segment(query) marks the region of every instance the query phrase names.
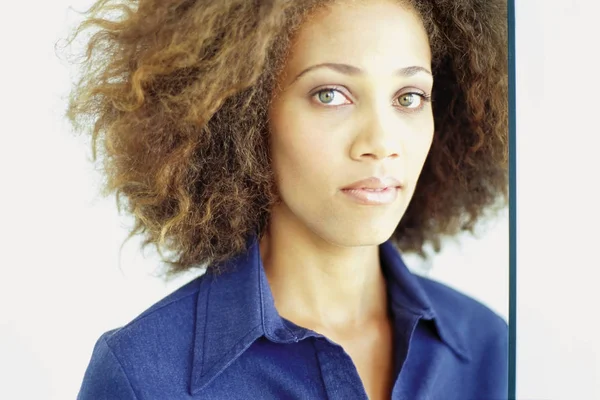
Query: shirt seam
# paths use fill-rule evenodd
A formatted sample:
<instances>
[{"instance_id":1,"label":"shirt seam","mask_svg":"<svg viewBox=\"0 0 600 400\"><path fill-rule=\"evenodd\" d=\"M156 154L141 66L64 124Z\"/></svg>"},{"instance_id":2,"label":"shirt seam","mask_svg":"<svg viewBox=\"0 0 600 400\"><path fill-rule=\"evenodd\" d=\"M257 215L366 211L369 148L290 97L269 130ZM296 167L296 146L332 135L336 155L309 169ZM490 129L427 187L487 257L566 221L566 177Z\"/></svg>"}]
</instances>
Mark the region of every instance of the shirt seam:
<instances>
[{"instance_id":1,"label":"shirt seam","mask_svg":"<svg viewBox=\"0 0 600 400\"><path fill-rule=\"evenodd\" d=\"M122 364L119 359L116 355L113 350L108 343L108 342L105 337L104 339L103 339L106 345L109 352L114 359L117 363L123 375L124 376L130 390L133 395L135 400L139 400L140 399L136 394L127 374Z\"/></svg>"}]
</instances>

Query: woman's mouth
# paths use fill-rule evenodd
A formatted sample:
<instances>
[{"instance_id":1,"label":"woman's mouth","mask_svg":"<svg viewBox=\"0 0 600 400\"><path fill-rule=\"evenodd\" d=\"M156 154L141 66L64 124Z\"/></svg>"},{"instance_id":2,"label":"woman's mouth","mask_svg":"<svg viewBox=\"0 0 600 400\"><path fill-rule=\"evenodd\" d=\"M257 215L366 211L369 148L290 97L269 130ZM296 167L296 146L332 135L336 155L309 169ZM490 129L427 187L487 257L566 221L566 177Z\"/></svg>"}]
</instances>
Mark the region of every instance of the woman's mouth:
<instances>
[{"instance_id":1,"label":"woman's mouth","mask_svg":"<svg viewBox=\"0 0 600 400\"><path fill-rule=\"evenodd\" d=\"M360 204L367 205L384 205L393 203L397 199L399 188L397 187L386 187L384 188L371 188L349 189L342 189L341 191L354 201Z\"/></svg>"}]
</instances>

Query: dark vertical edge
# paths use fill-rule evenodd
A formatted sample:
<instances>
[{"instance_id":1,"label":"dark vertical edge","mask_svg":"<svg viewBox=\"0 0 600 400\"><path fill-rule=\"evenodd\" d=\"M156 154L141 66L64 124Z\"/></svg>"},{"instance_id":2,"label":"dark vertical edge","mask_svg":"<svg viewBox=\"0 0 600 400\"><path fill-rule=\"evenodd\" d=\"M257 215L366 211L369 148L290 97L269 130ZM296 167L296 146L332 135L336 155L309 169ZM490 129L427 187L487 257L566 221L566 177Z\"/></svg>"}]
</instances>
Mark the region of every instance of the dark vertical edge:
<instances>
[{"instance_id":1,"label":"dark vertical edge","mask_svg":"<svg viewBox=\"0 0 600 400\"><path fill-rule=\"evenodd\" d=\"M517 213L516 194L516 78L515 74L516 70L515 65L515 15L514 0L507 0L508 20L508 66L509 102L508 106L509 114L509 236L509 343L508 366L508 399L512 400L516 399L516 338L517 302L516 286L517 282L517 269L516 265L517 243L516 218Z\"/></svg>"}]
</instances>

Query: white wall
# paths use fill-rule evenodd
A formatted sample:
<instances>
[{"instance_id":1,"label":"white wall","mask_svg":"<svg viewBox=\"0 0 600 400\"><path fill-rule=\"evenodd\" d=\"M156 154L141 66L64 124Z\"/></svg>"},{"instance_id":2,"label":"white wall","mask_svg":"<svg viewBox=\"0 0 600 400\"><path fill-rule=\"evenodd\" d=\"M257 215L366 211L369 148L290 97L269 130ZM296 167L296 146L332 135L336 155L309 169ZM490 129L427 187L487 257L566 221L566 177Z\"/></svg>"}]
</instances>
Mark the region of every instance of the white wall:
<instances>
[{"instance_id":1,"label":"white wall","mask_svg":"<svg viewBox=\"0 0 600 400\"><path fill-rule=\"evenodd\" d=\"M600 200L600 128L597 121L600 111L600 24L598 20L600 4L592 0L516 0L517 118L517 219L518 245L517 276L517 391L519 399L585 400L600 399L600 262L597 251L600 238Z\"/></svg>"},{"instance_id":2,"label":"white wall","mask_svg":"<svg viewBox=\"0 0 600 400\"><path fill-rule=\"evenodd\" d=\"M134 241L128 242L119 260L119 247L126 234L112 200L98 199L94 185L98 178L85 158L90 153L81 139L73 138L61 118L63 103L59 96L65 94L69 83L68 70L55 59L52 44L64 31L69 4L83 10L90 0L37 1L11 2L0 30L2 94L0 98L0 160L2 229L0 233L3 273L0 289L0 399L73 399L98 334L124 323L187 279L166 285L148 275L156 265L156 258L142 259ZM596 304L600 305L597 289L599 260L593 252L600 220L597 205L598 146L600 130L592 119L599 111L598 53L600 33L594 17L600 10L594 1L529 0L517 2L518 199L518 399L600 399L600 328ZM507 223L505 216L480 240L464 238L462 247L450 245L433 263L431 275L477 298L508 318ZM416 269L416 260L408 259Z\"/></svg>"}]
</instances>

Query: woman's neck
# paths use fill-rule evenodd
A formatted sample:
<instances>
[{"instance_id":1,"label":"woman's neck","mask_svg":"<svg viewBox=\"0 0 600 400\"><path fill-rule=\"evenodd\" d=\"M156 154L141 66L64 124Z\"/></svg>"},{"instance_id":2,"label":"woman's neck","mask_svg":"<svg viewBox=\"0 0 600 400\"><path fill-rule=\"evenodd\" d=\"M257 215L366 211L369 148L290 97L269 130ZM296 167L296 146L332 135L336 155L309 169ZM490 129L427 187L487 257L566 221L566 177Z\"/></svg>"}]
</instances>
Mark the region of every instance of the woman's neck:
<instances>
[{"instance_id":1,"label":"woman's neck","mask_svg":"<svg viewBox=\"0 0 600 400\"><path fill-rule=\"evenodd\" d=\"M287 224L271 223L268 231L260 241L260 252L266 274L279 314L297 324L311 329L316 328L322 331L351 332L368 323L379 321L388 318L386 283L380 265L378 246L343 247L326 242L305 229L295 231Z\"/></svg>"}]
</instances>

